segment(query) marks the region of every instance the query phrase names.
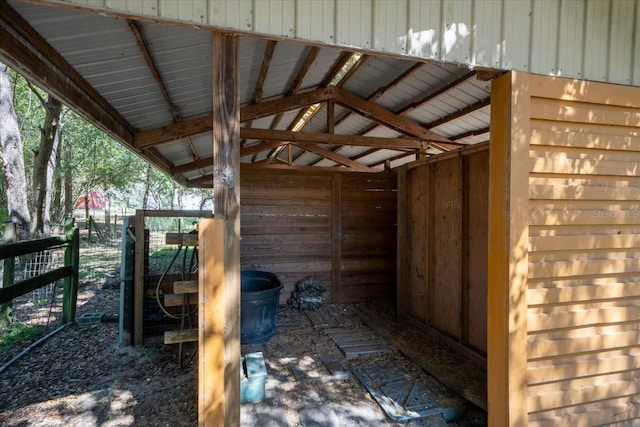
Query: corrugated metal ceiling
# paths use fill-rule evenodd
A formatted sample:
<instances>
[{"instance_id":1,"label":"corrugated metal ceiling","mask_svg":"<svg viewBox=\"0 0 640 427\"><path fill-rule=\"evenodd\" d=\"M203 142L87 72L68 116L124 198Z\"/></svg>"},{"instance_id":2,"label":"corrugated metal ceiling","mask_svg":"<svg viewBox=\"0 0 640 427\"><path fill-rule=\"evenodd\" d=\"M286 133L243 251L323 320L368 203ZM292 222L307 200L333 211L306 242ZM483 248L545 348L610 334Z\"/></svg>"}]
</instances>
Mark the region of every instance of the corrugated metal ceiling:
<instances>
[{"instance_id":1,"label":"corrugated metal ceiling","mask_svg":"<svg viewBox=\"0 0 640 427\"><path fill-rule=\"evenodd\" d=\"M136 132L150 131L212 114L212 32L201 29L149 22L141 22L77 11L10 0L9 4L117 111ZM461 145L488 141L490 82L478 80L469 69L437 62L414 63L405 59L365 56L357 64L338 84L343 90L356 95L365 103L370 102L385 109L393 117L408 119ZM241 37L239 53L239 95L241 108L252 104L257 96L263 102L317 89L330 80L348 53L332 47L319 48L285 41L277 41L270 61L264 57L270 42L256 37ZM286 163L293 167L344 167L354 160L376 172L384 170L386 159L393 167L415 160L416 150L385 149L376 139L377 150L358 145L315 143L316 147L332 154L323 156L295 146L291 149L275 149L273 143L262 151L242 156L242 162L259 162L263 166L273 163ZM200 178L212 173L212 166L202 166L202 162L213 155L212 133L204 132L157 144L153 148L154 155L159 155L168 166L165 171L171 174L176 167L175 178L183 182ZM335 101L335 133L341 135L360 135L381 138L412 137L397 126L380 124L376 116L352 112L357 108ZM243 123L243 128L292 130L300 116L308 109L299 107ZM304 132L328 133L327 105L322 103L302 128ZM248 139L243 142L246 148L262 144L262 140ZM144 48L148 51L159 81L143 55ZM137 26L142 41L138 40L131 25ZM261 88L260 77L263 67L266 72ZM144 158L149 152L144 147L140 152ZM317 54L312 62L308 62L309 55ZM10 27L10 23L0 21L3 26ZM164 87L169 99L162 95ZM427 153L439 152L432 148Z\"/></svg>"}]
</instances>

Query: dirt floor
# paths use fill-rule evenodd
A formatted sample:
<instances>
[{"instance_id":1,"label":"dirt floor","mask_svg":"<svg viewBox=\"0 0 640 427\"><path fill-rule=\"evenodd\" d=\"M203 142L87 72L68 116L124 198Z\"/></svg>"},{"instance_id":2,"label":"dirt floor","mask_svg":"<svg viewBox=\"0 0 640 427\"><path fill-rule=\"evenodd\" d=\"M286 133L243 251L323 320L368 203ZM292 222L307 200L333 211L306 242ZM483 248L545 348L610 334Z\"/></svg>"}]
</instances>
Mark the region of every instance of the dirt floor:
<instances>
[{"instance_id":1,"label":"dirt floor","mask_svg":"<svg viewBox=\"0 0 640 427\"><path fill-rule=\"evenodd\" d=\"M177 346L153 345L137 347L118 346L118 322L103 322L95 325L73 325L61 331L23 357L0 374L0 426L197 426L197 373L193 363L181 369L177 365ZM381 408L352 373L348 371L348 378L331 379L326 368L318 359L318 355L330 356L344 367L353 368L376 358L396 364L411 364L416 370L416 355L432 352L434 370L455 370L456 361L445 355L439 347L420 340L427 348L412 348L395 339L418 341L411 331L387 319L381 334L389 334L390 351L347 361L322 328L316 328L305 314L285 308L280 312L278 333L266 343L259 345L243 346L243 354L258 350L263 352L268 373L263 402L241 404L241 425L246 426L310 426L398 425L387 418ZM110 280L80 287L78 314L100 311L117 316L119 291L114 277ZM486 425L486 412L469 403L460 420L447 424L439 414L404 424L410 426L467 426ZM450 380L472 390L470 396L482 399L483 375L451 372ZM367 310L339 306L338 310L362 315ZM364 321L353 326L359 328L366 327L366 315Z\"/></svg>"}]
</instances>

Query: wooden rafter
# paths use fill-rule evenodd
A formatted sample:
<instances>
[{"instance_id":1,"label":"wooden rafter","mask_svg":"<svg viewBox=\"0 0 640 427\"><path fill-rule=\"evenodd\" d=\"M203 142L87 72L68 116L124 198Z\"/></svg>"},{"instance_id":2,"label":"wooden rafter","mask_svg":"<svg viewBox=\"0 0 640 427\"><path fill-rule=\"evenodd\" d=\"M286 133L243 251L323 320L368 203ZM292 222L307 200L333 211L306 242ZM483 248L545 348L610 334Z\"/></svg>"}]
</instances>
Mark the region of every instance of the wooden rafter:
<instances>
[{"instance_id":1,"label":"wooden rafter","mask_svg":"<svg viewBox=\"0 0 640 427\"><path fill-rule=\"evenodd\" d=\"M368 101L373 102L392 89L397 86L403 81L424 66L424 63L416 63L403 73L396 78L386 86L380 88L365 99ZM353 114L354 114L351 110L338 120L336 121L335 125L337 126Z\"/></svg>"},{"instance_id":2,"label":"wooden rafter","mask_svg":"<svg viewBox=\"0 0 640 427\"><path fill-rule=\"evenodd\" d=\"M133 144L135 148L141 150L152 146L195 135L211 131L212 127L212 115L208 114L194 119L186 120L176 123L158 128L136 133Z\"/></svg>"},{"instance_id":3,"label":"wooden rafter","mask_svg":"<svg viewBox=\"0 0 640 427\"><path fill-rule=\"evenodd\" d=\"M177 177L184 173L194 170L199 169L213 165L213 157L201 158L195 161L179 166L175 166L171 168L171 173L173 177Z\"/></svg>"},{"instance_id":4,"label":"wooden rafter","mask_svg":"<svg viewBox=\"0 0 640 427\"><path fill-rule=\"evenodd\" d=\"M470 131L457 135L453 138L457 141L474 136L481 135L490 132L490 127L485 127L487 128L483 128Z\"/></svg>"},{"instance_id":5,"label":"wooden rafter","mask_svg":"<svg viewBox=\"0 0 640 427\"><path fill-rule=\"evenodd\" d=\"M456 119L472 113L485 107L490 105L490 98L479 101L448 115L430 123L424 126L430 129L440 126Z\"/></svg>"},{"instance_id":6,"label":"wooden rafter","mask_svg":"<svg viewBox=\"0 0 640 427\"><path fill-rule=\"evenodd\" d=\"M398 111L394 112L399 116L403 116L411 112L430 101L454 88L460 84L472 78L476 75L476 71L472 71L465 74L435 91L427 95L421 99L413 103L406 106ZM374 124L361 132L360 135L365 135L380 126L379 124ZM455 146L450 148L456 148Z\"/></svg>"},{"instance_id":7,"label":"wooden rafter","mask_svg":"<svg viewBox=\"0 0 640 427\"><path fill-rule=\"evenodd\" d=\"M49 92L89 120L104 131L131 147L133 139L134 129L75 69L20 15L4 1L0 1L0 18L20 36L19 38L5 28L0 27L0 53L15 69L28 75Z\"/></svg>"},{"instance_id":8,"label":"wooden rafter","mask_svg":"<svg viewBox=\"0 0 640 427\"><path fill-rule=\"evenodd\" d=\"M272 141L267 141L261 142L255 145L247 146L241 148L241 157L249 156L250 155L254 155L258 153L276 148L288 144L288 141L276 140ZM242 136L242 129L241 134Z\"/></svg>"},{"instance_id":9,"label":"wooden rafter","mask_svg":"<svg viewBox=\"0 0 640 427\"><path fill-rule=\"evenodd\" d=\"M477 75L475 71L471 71L467 73L427 95L418 101L408 105L396 112L396 115L403 116L425 104L431 100L447 92L462 83ZM433 147L441 151L448 151L448 150L457 148L462 145L457 143L452 138L450 143L444 144L432 143ZM381 125L377 123L374 123L361 132L360 135L365 135ZM430 124L423 127L429 128L429 129L437 126L439 124ZM335 151L339 151L341 147L337 147Z\"/></svg>"},{"instance_id":10,"label":"wooden rafter","mask_svg":"<svg viewBox=\"0 0 640 427\"><path fill-rule=\"evenodd\" d=\"M240 113L240 121L243 122L276 114L282 112L311 105L320 102L326 101L334 97L334 87L327 87L284 97L277 99L243 107Z\"/></svg>"},{"instance_id":11,"label":"wooden rafter","mask_svg":"<svg viewBox=\"0 0 640 427\"><path fill-rule=\"evenodd\" d=\"M270 65L277 43L276 41L268 41L265 50L261 67L256 85L252 102L254 104L261 102L263 94L263 88Z\"/></svg>"},{"instance_id":12,"label":"wooden rafter","mask_svg":"<svg viewBox=\"0 0 640 427\"><path fill-rule=\"evenodd\" d=\"M416 138L389 138L369 137L335 134L304 132L285 131L264 129L251 129L241 128L240 133L242 138L251 139L270 140L274 140L290 142L301 142L318 143L336 145L343 145L374 147L389 149L427 149L429 145L427 141Z\"/></svg>"},{"instance_id":13,"label":"wooden rafter","mask_svg":"<svg viewBox=\"0 0 640 427\"><path fill-rule=\"evenodd\" d=\"M370 172L374 171L368 167L339 154L323 149L319 147L313 143L299 142L292 142L292 143L305 150L325 158L332 161L343 165L354 170L361 172Z\"/></svg>"},{"instance_id":14,"label":"wooden rafter","mask_svg":"<svg viewBox=\"0 0 640 427\"><path fill-rule=\"evenodd\" d=\"M151 53L136 21L127 18L127 23L132 33L136 40L138 47L144 58L146 63L154 78L167 104L174 123L179 123L183 121L179 107L174 104L170 96ZM191 139L187 135L186 140L190 150L194 161L199 161L199 156Z\"/></svg>"},{"instance_id":15,"label":"wooden rafter","mask_svg":"<svg viewBox=\"0 0 640 427\"><path fill-rule=\"evenodd\" d=\"M391 128L396 129L405 133L431 141L439 142L443 143L452 142L450 139L440 135L421 126L415 122L392 112L374 103L365 100L343 89L336 88L335 100L343 106L353 110L379 123Z\"/></svg>"},{"instance_id":16,"label":"wooden rafter","mask_svg":"<svg viewBox=\"0 0 640 427\"><path fill-rule=\"evenodd\" d=\"M301 67L293 81L287 93L289 96L297 94L305 77L320 51L320 48L316 47L312 47L306 57ZM279 124L284 114L285 113L278 113L274 118L270 126L271 129L275 129ZM280 148L276 148L275 150L270 153L268 157L272 157L275 156Z\"/></svg>"},{"instance_id":17,"label":"wooden rafter","mask_svg":"<svg viewBox=\"0 0 640 427\"><path fill-rule=\"evenodd\" d=\"M344 52L334 64L331 70L323 80L320 85L321 88L325 87L329 87L336 77L352 57L355 53ZM291 131L294 127L307 113L308 108L302 108L288 127L287 130ZM318 111L318 109L308 117L300 130L304 129L304 128ZM293 163L298 156L297 155L294 159L290 148L289 153L290 159L289 163ZM255 161L255 154L251 161ZM340 81L344 80L344 78Z\"/></svg>"},{"instance_id":18,"label":"wooden rafter","mask_svg":"<svg viewBox=\"0 0 640 427\"><path fill-rule=\"evenodd\" d=\"M263 58L254 93L252 104L256 104L261 102L263 94L263 90L264 84L277 43L276 41L268 41ZM252 123L251 119L247 124L248 127L251 127ZM244 144L244 141L241 142Z\"/></svg>"}]
</instances>

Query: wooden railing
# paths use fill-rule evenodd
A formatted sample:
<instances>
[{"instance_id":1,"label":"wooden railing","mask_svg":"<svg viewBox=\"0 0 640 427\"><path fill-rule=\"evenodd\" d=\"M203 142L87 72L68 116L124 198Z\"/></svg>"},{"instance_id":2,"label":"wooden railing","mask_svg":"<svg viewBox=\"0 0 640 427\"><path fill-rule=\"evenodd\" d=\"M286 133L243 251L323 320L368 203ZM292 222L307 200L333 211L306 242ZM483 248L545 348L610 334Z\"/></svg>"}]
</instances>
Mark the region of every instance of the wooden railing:
<instances>
[{"instance_id":1,"label":"wooden railing","mask_svg":"<svg viewBox=\"0 0 640 427\"><path fill-rule=\"evenodd\" d=\"M64 278L63 291L63 323L74 322L76 309L79 265L79 230L75 228L73 219L67 219L65 223L65 234L61 236L30 240L17 242L13 241L15 234L12 224L5 228L4 239L5 243L0 244L0 260L4 261L3 281L0 290L0 306L6 305L16 298ZM15 277L15 259L18 257L52 249L64 248L64 265L33 277L14 283Z\"/></svg>"}]
</instances>

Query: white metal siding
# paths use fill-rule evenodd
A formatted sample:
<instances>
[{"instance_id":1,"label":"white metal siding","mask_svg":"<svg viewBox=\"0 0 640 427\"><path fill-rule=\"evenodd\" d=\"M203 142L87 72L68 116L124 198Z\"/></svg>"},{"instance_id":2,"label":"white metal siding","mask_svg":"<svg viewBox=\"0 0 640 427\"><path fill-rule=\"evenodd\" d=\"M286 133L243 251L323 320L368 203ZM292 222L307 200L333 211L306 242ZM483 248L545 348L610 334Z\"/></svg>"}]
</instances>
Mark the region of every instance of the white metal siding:
<instances>
[{"instance_id":1,"label":"white metal siding","mask_svg":"<svg viewBox=\"0 0 640 427\"><path fill-rule=\"evenodd\" d=\"M95 8L106 8L116 11L158 17L280 37L297 38L311 41L465 64L625 84L640 85L640 42L640 3L635 0L538 0L524 1L480 0L333 0L62 0L67 2Z\"/></svg>"}]
</instances>

